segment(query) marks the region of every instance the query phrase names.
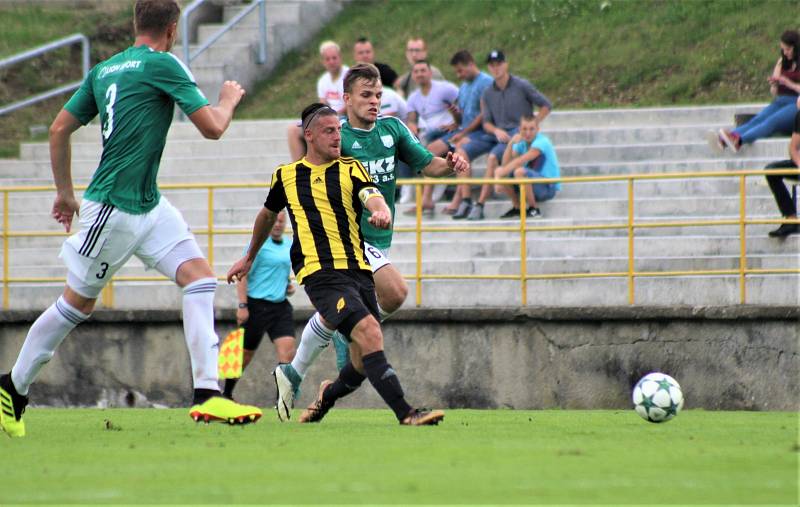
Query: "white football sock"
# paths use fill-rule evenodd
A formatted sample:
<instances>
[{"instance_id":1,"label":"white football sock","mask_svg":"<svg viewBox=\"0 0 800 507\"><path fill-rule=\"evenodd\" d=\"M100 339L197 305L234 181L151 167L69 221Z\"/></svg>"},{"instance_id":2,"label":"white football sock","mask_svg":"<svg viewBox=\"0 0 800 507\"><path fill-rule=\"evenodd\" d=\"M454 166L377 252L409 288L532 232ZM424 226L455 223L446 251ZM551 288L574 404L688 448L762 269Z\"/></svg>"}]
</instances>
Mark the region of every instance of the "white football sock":
<instances>
[{"instance_id":1,"label":"white football sock","mask_svg":"<svg viewBox=\"0 0 800 507\"><path fill-rule=\"evenodd\" d=\"M334 329L329 329L322 324L318 311L310 318L303 331L301 336L301 340L291 365L301 377L304 377L307 370L323 350L330 345Z\"/></svg>"},{"instance_id":2,"label":"white football sock","mask_svg":"<svg viewBox=\"0 0 800 507\"><path fill-rule=\"evenodd\" d=\"M183 287L183 324L186 341L190 355L194 388L219 390L218 381L218 353L219 341L214 329L214 315L213 310L214 298L217 282L215 278L208 277L197 280Z\"/></svg>"},{"instance_id":3,"label":"white football sock","mask_svg":"<svg viewBox=\"0 0 800 507\"><path fill-rule=\"evenodd\" d=\"M11 372L11 377L16 390L20 395L27 395L29 387L34 381L42 367L52 359L56 349L72 329L89 318L89 316L79 311L67 303L61 295L58 300L40 315L30 328L26 338Z\"/></svg>"}]
</instances>

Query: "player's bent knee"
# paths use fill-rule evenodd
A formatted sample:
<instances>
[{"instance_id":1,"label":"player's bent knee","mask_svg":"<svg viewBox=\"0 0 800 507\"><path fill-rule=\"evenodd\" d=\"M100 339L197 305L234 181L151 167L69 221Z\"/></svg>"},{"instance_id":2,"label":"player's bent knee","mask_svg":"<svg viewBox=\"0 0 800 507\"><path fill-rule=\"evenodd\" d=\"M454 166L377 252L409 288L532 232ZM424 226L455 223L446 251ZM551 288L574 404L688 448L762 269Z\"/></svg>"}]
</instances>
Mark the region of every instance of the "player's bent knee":
<instances>
[{"instance_id":1,"label":"player's bent knee","mask_svg":"<svg viewBox=\"0 0 800 507\"><path fill-rule=\"evenodd\" d=\"M383 349L383 339L380 325L376 319L371 315L364 318L356 324L351 333L351 338L357 343L362 355L366 355Z\"/></svg>"},{"instance_id":2,"label":"player's bent knee","mask_svg":"<svg viewBox=\"0 0 800 507\"><path fill-rule=\"evenodd\" d=\"M178 268L176 274L176 282L181 288L198 280L206 278L213 278L215 276L208 262L205 258L195 258L183 262Z\"/></svg>"},{"instance_id":3,"label":"player's bent knee","mask_svg":"<svg viewBox=\"0 0 800 507\"><path fill-rule=\"evenodd\" d=\"M408 294L408 286L404 280L401 278L398 280L393 280L393 282L378 292L378 301L381 308L385 311L391 313L397 310L402 306L406 299Z\"/></svg>"},{"instance_id":4,"label":"player's bent knee","mask_svg":"<svg viewBox=\"0 0 800 507\"><path fill-rule=\"evenodd\" d=\"M73 290L70 286L66 286L63 295L65 301L71 306L77 310L85 314L91 314L95 306L97 299L85 296Z\"/></svg>"}]
</instances>

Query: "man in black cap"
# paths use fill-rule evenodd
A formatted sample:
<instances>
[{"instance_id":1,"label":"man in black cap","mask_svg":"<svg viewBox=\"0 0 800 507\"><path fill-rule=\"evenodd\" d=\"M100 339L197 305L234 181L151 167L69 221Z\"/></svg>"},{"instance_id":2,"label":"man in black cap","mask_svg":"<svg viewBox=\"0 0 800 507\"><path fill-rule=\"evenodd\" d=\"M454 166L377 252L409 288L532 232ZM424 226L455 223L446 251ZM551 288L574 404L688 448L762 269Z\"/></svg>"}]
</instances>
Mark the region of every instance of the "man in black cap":
<instances>
[{"instance_id":1,"label":"man in black cap","mask_svg":"<svg viewBox=\"0 0 800 507\"><path fill-rule=\"evenodd\" d=\"M538 108L536 119L538 126L551 111L552 105L548 98L538 91L529 81L509 73L508 66L504 53L500 50L492 50L487 57L488 70L494 79L493 83L484 91L481 101L481 109L483 116L483 128L485 132L494 136L498 143L490 151L487 159L486 178L492 178L508 142L517 131L521 117L533 115L534 105ZM454 219L480 220L484 218L483 207L486 200L491 194L492 185L482 185L478 202L472 205L469 185L460 185L458 190L463 198L458 210L453 216ZM460 177L471 177L471 169L457 176Z\"/></svg>"}]
</instances>

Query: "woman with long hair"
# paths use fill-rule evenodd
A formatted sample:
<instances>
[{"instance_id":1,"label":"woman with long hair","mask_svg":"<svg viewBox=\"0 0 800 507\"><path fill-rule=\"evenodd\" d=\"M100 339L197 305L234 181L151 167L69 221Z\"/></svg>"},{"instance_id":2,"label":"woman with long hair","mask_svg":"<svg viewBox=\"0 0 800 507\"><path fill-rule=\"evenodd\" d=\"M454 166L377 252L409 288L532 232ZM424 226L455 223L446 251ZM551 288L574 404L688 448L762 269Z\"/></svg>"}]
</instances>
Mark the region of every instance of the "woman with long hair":
<instances>
[{"instance_id":1,"label":"woman with long hair","mask_svg":"<svg viewBox=\"0 0 800 507\"><path fill-rule=\"evenodd\" d=\"M800 34L795 30L786 30L780 37L780 57L768 79L774 99L768 106L747 122L733 130L721 129L717 132L709 132L709 142L715 151L722 152L726 147L734 153L738 153L743 145L752 143L759 139L768 137L775 133L784 133L788 135L792 131L794 118L798 110L796 103L800 90Z\"/></svg>"}]
</instances>

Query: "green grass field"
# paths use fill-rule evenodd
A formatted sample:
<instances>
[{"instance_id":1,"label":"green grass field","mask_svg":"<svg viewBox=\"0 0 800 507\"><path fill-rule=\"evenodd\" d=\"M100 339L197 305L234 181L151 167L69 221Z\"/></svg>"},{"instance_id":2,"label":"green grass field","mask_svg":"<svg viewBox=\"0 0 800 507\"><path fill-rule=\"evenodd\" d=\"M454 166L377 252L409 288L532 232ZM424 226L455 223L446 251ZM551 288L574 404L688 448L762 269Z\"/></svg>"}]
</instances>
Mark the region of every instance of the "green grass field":
<instances>
[{"instance_id":1,"label":"green grass field","mask_svg":"<svg viewBox=\"0 0 800 507\"><path fill-rule=\"evenodd\" d=\"M476 504L798 504L798 413L684 411L676 420L660 425L644 422L632 411L496 411L450 410L440 427L399 427L388 410L334 410L320 425L279 424L270 409L258 424L244 427L194 424L184 410L129 409L30 409L26 415L28 436L21 439L0 438L2 503L109 503Z\"/></svg>"}]
</instances>

